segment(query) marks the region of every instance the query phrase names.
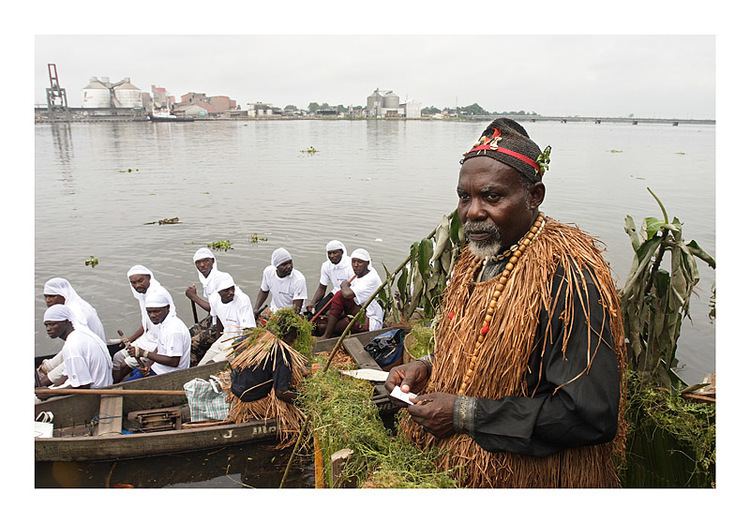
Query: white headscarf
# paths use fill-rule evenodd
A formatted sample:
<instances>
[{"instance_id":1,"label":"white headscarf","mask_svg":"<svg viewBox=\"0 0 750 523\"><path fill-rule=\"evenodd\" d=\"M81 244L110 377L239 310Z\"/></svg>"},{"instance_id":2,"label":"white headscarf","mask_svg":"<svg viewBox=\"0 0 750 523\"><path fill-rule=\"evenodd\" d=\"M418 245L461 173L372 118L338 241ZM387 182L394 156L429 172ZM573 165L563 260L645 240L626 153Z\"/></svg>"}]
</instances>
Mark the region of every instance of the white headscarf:
<instances>
[{"instance_id":1,"label":"white headscarf","mask_svg":"<svg viewBox=\"0 0 750 523\"><path fill-rule=\"evenodd\" d=\"M338 250L343 250L342 260L347 257L347 250L343 243L337 240L332 240L327 243L326 248L326 253L331 251Z\"/></svg>"},{"instance_id":2,"label":"white headscarf","mask_svg":"<svg viewBox=\"0 0 750 523\"><path fill-rule=\"evenodd\" d=\"M371 262L371 258L369 253L367 250L360 248L354 250L351 255L352 260L353 259L357 259L365 261Z\"/></svg>"},{"instance_id":3,"label":"white headscarf","mask_svg":"<svg viewBox=\"0 0 750 523\"><path fill-rule=\"evenodd\" d=\"M74 315L71 309L65 305L61 304L56 304L46 309L44 316L44 322L50 321L54 322L69 321L72 323L76 322Z\"/></svg>"},{"instance_id":4,"label":"white headscarf","mask_svg":"<svg viewBox=\"0 0 750 523\"><path fill-rule=\"evenodd\" d=\"M47 280L44 285L43 294L48 295L57 295L65 297L65 304L73 313L75 322L87 327L104 340L105 338L104 329L94 307L80 297L69 282L69 281L63 278L58 277Z\"/></svg>"},{"instance_id":5,"label":"white headscarf","mask_svg":"<svg viewBox=\"0 0 750 523\"><path fill-rule=\"evenodd\" d=\"M170 296L167 292L163 287L159 287L152 292L147 292L145 297L144 304L145 308L158 308L172 305Z\"/></svg>"},{"instance_id":6,"label":"white headscarf","mask_svg":"<svg viewBox=\"0 0 750 523\"><path fill-rule=\"evenodd\" d=\"M271 257L271 264L278 268L282 264L288 261L292 260L292 256L290 254L286 249L282 248L277 248L279 249L274 250Z\"/></svg>"},{"instance_id":7,"label":"white headscarf","mask_svg":"<svg viewBox=\"0 0 750 523\"><path fill-rule=\"evenodd\" d=\"M216 281L216 287L217 291L221 291L229 288L236 285L233 279L228 273L222 273L219 276Z\"/></svg>"},{"instance_id":8,"label":"white headscarf","mask_svg":"<svg viewBox=\"0 0 750 523\"><path fill-rule=\"evenodd\" d=\"M146 297L151 293L158 293L160 289L164 291L168 297L170 308L168 316L176 316L176 309L171 296L165 288L158 282L149 269L141 265L135 265L127 272L128 281L132 294L138 301L140 306L142 325L146 332L150 327L154 325L150 320L146 311L145 304ZM140 293L135 290L130 283L129 278L134 275L146 275L150 276L150 284L145 294Z\"/></svg>"}]
</instances>

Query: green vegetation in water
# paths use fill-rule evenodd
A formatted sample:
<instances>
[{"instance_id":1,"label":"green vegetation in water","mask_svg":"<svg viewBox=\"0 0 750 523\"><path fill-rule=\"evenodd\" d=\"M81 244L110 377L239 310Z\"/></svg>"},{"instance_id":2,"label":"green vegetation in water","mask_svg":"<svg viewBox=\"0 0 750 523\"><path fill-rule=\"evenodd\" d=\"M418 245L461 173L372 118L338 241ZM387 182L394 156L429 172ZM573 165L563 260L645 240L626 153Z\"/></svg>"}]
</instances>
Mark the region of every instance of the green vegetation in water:
<instances>
[{"instance_id":1,"label":"green vegetation in water","mask_svg":"<svg viewBox=\"0 0 750 523\"><path fill-rule=\"evenodd\" d=\"M292 330L296 330L297 336L292 346L295 350L310 360L312 353L313 342L312 331L312 324L298 314L291 308L281 308L272 314L264 327L278 337L282 338Z\"/></svg>"},{"instance_id":2,"label":"green vegetation in water","mask_svg":"<svg viewBox=\"0 0 750 523\"><path fill-rule=\"evenodd\" d=\"M352 482L361 487L384 488L439 488L456 487L455 481L446 473L437 471L434 464L437 454L435 450L421 450L400 436L392 437L387 432L372 401L372 385L368 382L347 377L332 369L327 372L318 372L303 382L300 399L302 406L323 452L327 484L334 486L331 467L331 454L346 447L354 452L344 466L342 476L339 481L343 483Z\"/></svg>"},{"instance_id":3,"label":"green vegetation in water","mask_svg":"<svg viewBox=\"0 0 750 523\"><path fill-rule=\"evenodd\" d=\"M306 149L304 149L299 152L310 154L311 155L316 153L319 152L315 147L311 146L310 146Z\"/></svg>"},{"instance_id":4,"label":"green vegetation in water","mask_svg":"<svg viewBox=\"0 0 750 523\"><path fill-rule=\"evenodd\" d=\"M157 221L147 222L143 224L145 225L149 225L156 224L160 225L171 224L176 224L180 223L180 221L179 217L174 217L172 218L167 218L161 219Z\"/></svg>"},{"instance_id":5,"label":"green vegetation in water","mask_svg":"<svg viewBox=\"0 0 750 523\"><path fill-rule=\"evenodd\" d=\"M614 153L621 153L624 151L622 150L612 149L607 152Z\"/></svg>"},{"instance_id":6,"label":"green vegetation in water","mask_svg":"<svg viewBox=\"0 0 750 523\"><path fill-rule=\"evenodd\" d=\"M624 485L635 487L665 486L682 487L688 486L715 487L716 443L716 429L715 425L716 405L711 403L699 403L686 400L673 390L665 387L657 387L645 381L634 372L628 371L628 403L626 413L629 425L627 467L624 476Z\"/></svg>"},{"instance_id":7,"label":"green vegetation in water","mask_svg":"<svg viewBox=\"0 0 750 523\"><path fill-rule=\"evenodd\" d=\"M231 241L227 240L218 240L220 241L215 241L207 244L207 247L214 250L218 250L227 251L233 249Z\"/></svg>"},{"instance_id":8,"label":"green vegetation in water","mask_svg":"<svg viewBox=\"0 0 750 523\"><path fill-rule=\"evenodd\" d=\"M268 241L267 237L260 235L256 233L254 233L250 235L249 239L252 244L256 244L260 242L264 242Z\"/></svg>"},{"instance_id":9,"label":"green vegetation in water","mask_svg":"<svg viewBox=\"0 0 750 523\"><path fill-rule=\"evenodd\" d=\"M94 268L99 264L99 260L97 257L91 256L89 258L84 261L85 266L89 266L93 268Z\"/></svg>"}]
</instances>

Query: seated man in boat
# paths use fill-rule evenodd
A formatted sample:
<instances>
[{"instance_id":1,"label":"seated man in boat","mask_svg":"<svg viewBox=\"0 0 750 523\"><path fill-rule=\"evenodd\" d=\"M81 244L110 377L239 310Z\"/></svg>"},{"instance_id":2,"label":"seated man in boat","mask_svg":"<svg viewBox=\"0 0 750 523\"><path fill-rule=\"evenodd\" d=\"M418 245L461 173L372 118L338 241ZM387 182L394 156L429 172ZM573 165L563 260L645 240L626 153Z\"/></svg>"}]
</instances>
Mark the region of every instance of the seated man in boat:
<instances>
[{"instance_id":1,"label":"seated man in boat","mask_svg":"<svg viewBox=\"0 0 750 523\"><path fill-rule=\"evenodd\" d=\"M191 356L196 362L202 358L208 348L216 341L218 334L215 327L216 323L216 317L211 311L209 299L217 290L216 283L221 276L227 273L218 270L217 262L213 253L207 248L198 248L193 257L193 261L198 272L198 278L203 287L202 294L198 295L195 283L186 288L185 294L193 303L210 313L205 319L198 321L196 314L197 330L191 340Z\"/></svg>"},{"instance_id":2,"label":"seated man in boat","mask_svg":"<svg viewBox=\"0 0 750 523\"><path fill-rule=\"evenodd\" d=\"M61 385L56 386L49 382L42 382L41 385L56 388L99 388L106 387L112 384L112 360L106 345L102 339L85 326L78 322L73 312L68 306L61 304L54 304L45 311L44 318L44 324L49 338L61 338L64 342L61 352L63 360L63 375L65 380Z\"/></svg>"},{"instance_id":3,"label":"seated man in boat","mask_svg":"<svg viewBox=\"0 0 750 523\"><path fill-rule=\"evenodd\" d=\"M176 310L170 294L160 284L149 269L141 265L136 265L129 270L127 274L132 293L138 302L141 315L141 325L132 335L122 339L124 346L130 344L147 351L155 350L158 340L158 329L149 318L145 305L146 298L153 293L159 293L162 289L168 297L170 306L169 311L169 316L176 316ZM134 369L140 367L140 362L129 355L126 349L122 349L113 356L113 377L115 382L119 382Z\"/></svg>"},{"instance_id":4,"label":"seated man in boat","mask_svg":"<svg viewBox=\"0 0 750 523\"><path fill-rule=\"evenodd\" d=\"M81 298L68 281L63 278L53 278L45 282L43 292L47 307L57 304L64 304L72 311L75 321L87 327L106 343L105 331L96 311L88 302ZM47 380L57 385L64 381L63 370L63 360L62 353L60 352L51 359L45 359L38 369L40 380Z\"/></svg>"},{"instance_id":5,"label":"seated man in boat","mask_svg":"<svg viewBox=\"0 0 750 523\"><path fill-rule=\"evenodd\" d=\"M134 370L128 378L133 379L153 375L158 375L182 369L188 369L190 362L190 333L184 322L170 312L173 306L171 296L163 287L150 292L145 298L144 305L151 324L159 327L156 347L152 349L144 349L131 344L127 349L129 355L139 360L141 364L139 368Z\"/></svg>"},{"instance_id":6,"label":"seated man in boat","mask_svg":"<svg viewBox=\"0 0 750 523\"><path fill-rule=\"evenodd\" d=\"M217 328L222 334L212 345L201 360L199 365L226 360L227 352L237 337L247 328L252 328L256 326L254 311L250 298L235 283L230 274L222 273L216 284L217 291L210 296L211 314L217 318Z\"/></svg>"},{"instance_id":7,"label":"seated man in boat","mask_svg":"<svg viewBox=\"0 0 750 523\"><path fill-rule=\"evenodd\" d=\"M371 257L366 249L356 249L351 256L351 265L356 278L350 282L346 281L341 283L341 290L334 295L328 310L328 321L323 338L328 338L343 333L352 317L359 311L361 307L376 291L381 286L382 281L376 270L371 265ZM384 312L377 300L373 300L367 307L364 320L359 320L350 331L355 333L376 330L382 327Z\"/></svg>"},{"instance_id":8,"label":"seated man in boat","mask_svg":"<svg viewBox=\"0 0 750 523\"><path fill-rule=\"evenodd\" d=\"M271 295L270 312L274 312L280 308L291 307L299 314L307 296L306 279L301 272L293 268L293 262L290 254L285 248L278 248L272 253L271 264L264 269L260 289L257 296L254 314L256 318L260 315L260 311L269 294Z\"/></svg>"},{"instance_id":9,"label":"seated man in boat","mask_svg":"<svg viewBox=\"0 0 750 523\"><path fill-rule=\"evenodd\" d=\"M350 281L354 278L354 274L351 264L351 260L343 243L337 240L331 240L326 246L327 260L323 262L321 266L319 286L316 290L310 303L307 307L308 313L319 315L323 309L336 292L340 290L342 282ZM326 290L330 285L331 291L326 295Z\"/></svg>"}]
</instances>

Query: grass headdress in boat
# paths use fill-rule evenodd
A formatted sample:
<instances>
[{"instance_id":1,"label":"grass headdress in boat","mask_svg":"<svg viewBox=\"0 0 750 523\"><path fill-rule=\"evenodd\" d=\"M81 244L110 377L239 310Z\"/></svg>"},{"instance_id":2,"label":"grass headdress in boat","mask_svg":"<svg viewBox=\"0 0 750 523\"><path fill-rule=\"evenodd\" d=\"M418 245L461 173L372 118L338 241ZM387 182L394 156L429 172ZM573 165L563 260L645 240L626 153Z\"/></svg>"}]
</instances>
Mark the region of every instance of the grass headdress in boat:
<instances>
[{"instance_id":1,"label":"grass headdress in boat","mask_svg":"<svg viewBox=\"0 0 750 523\"><path fill-rule=\"evenodd\" d=\"M551 147L547 146L543 152L539 147L528 135L526 131L520 124L508 118L498 118L489 125L469 151L465 153L461 163L470 158L481 156L487 156L514 168L530 181L535 182L541 181L543 175L548 169L550 158Z\"/></svg>"}]
</instances>

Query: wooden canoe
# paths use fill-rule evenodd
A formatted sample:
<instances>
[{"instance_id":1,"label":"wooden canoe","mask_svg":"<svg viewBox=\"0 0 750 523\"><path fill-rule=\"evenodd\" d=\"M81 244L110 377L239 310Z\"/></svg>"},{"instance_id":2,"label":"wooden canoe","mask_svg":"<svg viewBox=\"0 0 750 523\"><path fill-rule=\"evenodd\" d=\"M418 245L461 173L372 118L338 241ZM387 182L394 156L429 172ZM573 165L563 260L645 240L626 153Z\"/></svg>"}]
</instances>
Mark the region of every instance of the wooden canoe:
<instances>
[{"instance_id":1,"label":"wooden canoe","mask_svg":"<svg viewBox=\"0 0 750 523\"><path fill-rule=\"evenodd\" d=\"M35 418L42 410L54 413L55 432L52 438L35 438L35 461L80 461L124 459L192 451L239 444L257 440L273 439L276 435L276 422L272 419L240 424L224 424L181 427L180 429L146 433L93 435L92 420L106 417L105 403L100 401L100 397L91 395L70 395L53 397L35 405ZM226 368L226 361L117 384L108 388L120 388L128 390L181 390L184 384L194 378L206 378ZM187 414L186 398L178 396L146 395L113 396L122 400L117 408L125 418L129 412L173 407L182 407L183 414ZM344 343L344 349L349 353L360 368L380 368L362 347L374 337L390 329L383 329L350 336ZM391 406L383 385L376 385L373 400L381 410L390 410ZM336 342L334 338L317 342L313 352L330 351Z\"/></svg>"}]
</instances>

